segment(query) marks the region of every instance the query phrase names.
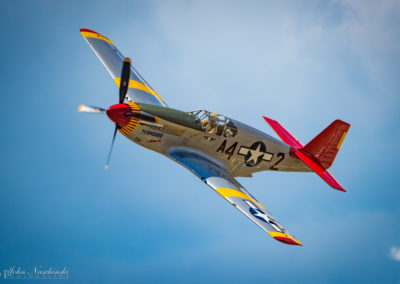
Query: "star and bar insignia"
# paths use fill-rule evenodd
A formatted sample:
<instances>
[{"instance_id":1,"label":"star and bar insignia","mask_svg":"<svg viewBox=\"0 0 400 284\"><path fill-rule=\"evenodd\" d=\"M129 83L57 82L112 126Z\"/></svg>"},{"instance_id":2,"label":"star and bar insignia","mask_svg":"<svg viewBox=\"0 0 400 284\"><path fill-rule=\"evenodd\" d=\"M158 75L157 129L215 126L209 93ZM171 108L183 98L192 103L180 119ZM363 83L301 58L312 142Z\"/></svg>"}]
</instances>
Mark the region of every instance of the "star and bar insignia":
<instances>
[{"instance_id":1,"label":"star and bar insignia","mask_svg":"<svg viewBox=\"0 0 400 284\"><path fill-rule=\"evenodd\" d=\"M252 167L258 165L262 160L269 162L271 161L273 157L273 153L270 153L266 151L266 147L264 143L260 141L254 143L249 147L241 146L238 152L239 155L245 156L245 163L248 167Z\"/></svg>"}]
</instances>

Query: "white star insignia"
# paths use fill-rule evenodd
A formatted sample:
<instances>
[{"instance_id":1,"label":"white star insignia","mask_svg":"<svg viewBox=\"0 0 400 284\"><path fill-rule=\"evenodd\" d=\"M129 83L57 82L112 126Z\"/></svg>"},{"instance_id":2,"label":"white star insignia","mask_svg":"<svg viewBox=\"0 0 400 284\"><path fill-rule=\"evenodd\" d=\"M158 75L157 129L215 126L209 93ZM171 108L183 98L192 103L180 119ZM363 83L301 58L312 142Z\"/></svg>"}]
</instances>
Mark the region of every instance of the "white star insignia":
<instances>
[{"instance_id":1,"label":"white star insignia","mask_svg":"<svg viewBox=\"0 0 400 284\"><path fill-rule=\"evenodd\" d=\"M258 144L256 149L255 150L248 147L242 146L240 148L238 152L239 155L247 156L249 153L250 151L250 156L246 163L250 163L252 160L254 164L257 164L257 162L260 156L262 156L262 160L269 162L271 161L273 157L273 153L266 152L260 151L261 145L262 144Z\"/></svg>"}]
</instances>

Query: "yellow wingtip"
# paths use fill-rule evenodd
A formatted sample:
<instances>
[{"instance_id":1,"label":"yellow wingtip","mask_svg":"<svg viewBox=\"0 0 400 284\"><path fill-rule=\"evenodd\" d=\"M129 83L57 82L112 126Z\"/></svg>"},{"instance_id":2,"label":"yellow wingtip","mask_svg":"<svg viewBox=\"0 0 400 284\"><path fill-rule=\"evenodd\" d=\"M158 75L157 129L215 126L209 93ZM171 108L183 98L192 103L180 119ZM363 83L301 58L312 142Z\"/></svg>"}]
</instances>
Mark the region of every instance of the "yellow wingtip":
<instances>
[{"instance_id":1,"label":"yellow wingtip","mask_svg":"<svg viewBox=\"0 0 400 284\"><path fill-rule=\"evenodd\" d=\"M292 245L296 245L303 246L303 244L299 241L291 236L281 232L271 231L267 233L278 241L279 241L286 244Z\"/></svg>"},{"instance_id":2,"label":"yellow wingtip","mask_svg":"<svg viewBox=\"0 0 400 284\"><path fill-rule=\"evenodd\" d=\"M85 38L96 38L104 41L108 43L113 46L115 45L106 37L94 31L87 29L80 29L80 31L81 35Z\"/></svg>"}]
</instances>

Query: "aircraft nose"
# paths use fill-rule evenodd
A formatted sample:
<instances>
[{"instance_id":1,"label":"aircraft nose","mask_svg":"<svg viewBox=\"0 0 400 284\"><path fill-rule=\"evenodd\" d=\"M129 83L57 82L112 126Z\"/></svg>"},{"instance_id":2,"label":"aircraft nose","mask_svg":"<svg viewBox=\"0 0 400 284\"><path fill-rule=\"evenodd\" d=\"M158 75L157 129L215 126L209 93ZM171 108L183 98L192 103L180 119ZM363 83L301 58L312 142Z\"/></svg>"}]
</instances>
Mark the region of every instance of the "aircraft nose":
<instances>
[{"instance_id":1,"label":"aircraft nose","mask_svg":"<svg viewBox=\"0 0 400 284\"><path fill-rule=\"evenodd\" d=\"M117 104L110 106L106 111L106 113L110 120L122 127L128 124L130 120L130 117L126 116L125 114L131 112L131 108L126 104Z\"/></svg>"}]
</instances>

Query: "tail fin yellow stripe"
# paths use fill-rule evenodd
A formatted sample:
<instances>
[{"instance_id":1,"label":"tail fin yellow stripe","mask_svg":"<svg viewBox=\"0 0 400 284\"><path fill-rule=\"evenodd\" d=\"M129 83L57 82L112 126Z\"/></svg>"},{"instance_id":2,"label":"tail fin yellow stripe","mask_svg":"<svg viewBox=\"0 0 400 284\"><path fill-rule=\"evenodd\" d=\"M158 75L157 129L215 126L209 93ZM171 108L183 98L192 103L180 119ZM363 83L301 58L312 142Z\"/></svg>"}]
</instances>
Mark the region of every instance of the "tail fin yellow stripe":
<instances>
[{"instance_id":1,"label":"tail fin yellow stripe","mask_svg":"<svg viewBox=\"0 0 400 284\"><path fill-rule=\"evenodd\" d=\"M338 149L340 148L343 141L347 133L348 132L344 132L337 146L337 150Z\"/></svg>"}]
</instances>

